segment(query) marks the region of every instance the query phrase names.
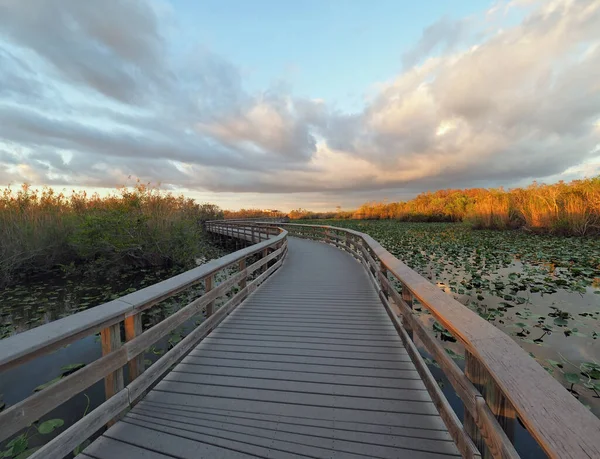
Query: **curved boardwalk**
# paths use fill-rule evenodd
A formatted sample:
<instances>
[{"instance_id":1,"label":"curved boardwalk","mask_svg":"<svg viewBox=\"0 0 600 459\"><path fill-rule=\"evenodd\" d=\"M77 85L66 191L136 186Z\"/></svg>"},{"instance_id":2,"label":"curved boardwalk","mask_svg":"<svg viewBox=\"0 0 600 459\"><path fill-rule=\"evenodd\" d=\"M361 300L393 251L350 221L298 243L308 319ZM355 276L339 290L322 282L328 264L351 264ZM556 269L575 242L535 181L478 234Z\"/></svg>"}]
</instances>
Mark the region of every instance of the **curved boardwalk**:
<instances>
[{"instance_id":1,"label":"curved boardwalk","mask_svg":"<svg viewBox=\"0 0 600 459\"><path fill-rule=\"evenodd\" d=\"M288 256L282 268L244 302L167 375L134 409L84 451L80 457L102 459L125 458L243 458L247 457L286 458L302 457L329 458L377 457L382 458L448 458L459 454L374 290L363 267L348 254L325 244L290 238Z\"/></svg>"}]
</instances>

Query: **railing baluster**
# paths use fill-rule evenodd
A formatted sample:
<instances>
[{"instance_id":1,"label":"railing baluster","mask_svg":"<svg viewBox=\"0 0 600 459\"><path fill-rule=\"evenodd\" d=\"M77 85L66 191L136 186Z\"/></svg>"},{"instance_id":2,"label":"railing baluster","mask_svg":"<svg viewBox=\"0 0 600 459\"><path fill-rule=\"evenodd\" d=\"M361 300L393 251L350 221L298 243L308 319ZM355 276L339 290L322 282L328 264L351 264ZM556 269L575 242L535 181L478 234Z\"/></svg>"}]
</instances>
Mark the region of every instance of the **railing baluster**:
<instances>
[{"instance_id":1,"label":"railing baluster","mask_svg":"<svg viewBox=\"0 0 600 459\"><path fill-rule=\"evenodd\" d=\"M205 278L205 294L212 290L214 287L215 278L215 274L212 274ZM214 310L214 301L212 301L206 305L206 318L208 318L213 314Z\"/></svg>"},{"instance_id":2,"label":"railing baluster","mask_svg":"<svg viewBox=\"0 0 600 459\"><path fill-rule=\"evenodd\" d=\"M102 355L104 356L120 348L122 344L120 328L120 323L117 323L101 330L101 341ZM105 388L105 398L108 400L124 388L123 368L120 368L109 374L104 378ZM112 426L116 421L116 419L112 419L106 426Z\"/></svg>"},{"instance_id":3,"label":"railing baluster","mask_svg":"<svg viewBox=\"0 0 600 459\"><path fill-rule=\"evenodd\" d=\"M380 271L382 275L386 280L388 272L387 269L382 261L380 261ZM386 298L389 298L389 293L386 286L382 281L381 283L381 289L383 293Z\"/></svg>"},{"instance_id":4,"label":"railing baluster","mask_svg":"<svg viewBox=\"0 0 600 459\"><path fill-rule=\"evenodd\" d=\"M412 309L413 307L413 298L414 298L412 293L405 284L402 284L402 289L401 293L402 299L407 305L408 307ZM405 327L412 341L413 339L414 341L413 331L411 326L408 322L407 324L406 322Z\"/></svg>"},{"instance_id":5,"label":"railing baluster","mask_svg":"<svg viewBox=\"0 0 600 459\"><path fill-rule=\"evenodd\" d=\"M240 272L246 269L246 260L245 258L239 261L239 270ZM239 284L240 290L245 288L247 285L247 276L245 276L240 282Z\"/></svg>"},{"instance_id":6,"label":"railing baluster","mask_svg":"<svg viewBox=\"0 0 600 459\"><path fill-rule=\"evenodd\" d=\"M514 433L516 418L516 413L513 406L502 393L489 373L476 357L467 350L465 352L465 374L482 395L486 403L511 442L514 443ZM464 424L465 430L482 453L482 457L486 459L498 456L486 446L486 439L490 436L488 432L481 432L472 416L465 410Z\"/></svg>"},{"instance_id":7,"label":"railing baluster","mask_svg":"<svg viewBox=\"0 0 600 459\"><path fill-rule=\"evenodd\" d=\"M269 250L268 248L264 248L262 252L262 258L264 258L269 255ZM261 269L261 273L264 273L268 268L268 262L264 264Z\"/></svg>"},{"instance_id":8,"label":"railing baluster","mask_svg":"<svg viewBox=\"0 0 600 459\"><path fill-rule=\"evenodd\" d=\"M125 318L124 324L125 328L125 337L127 342L133 340L134 338L142 333L142 313L138 313ZM144 354L139 355L128 362L129 376L129 380L130 382L136 379L144 370Z\"/></svg>"}]
</instances>

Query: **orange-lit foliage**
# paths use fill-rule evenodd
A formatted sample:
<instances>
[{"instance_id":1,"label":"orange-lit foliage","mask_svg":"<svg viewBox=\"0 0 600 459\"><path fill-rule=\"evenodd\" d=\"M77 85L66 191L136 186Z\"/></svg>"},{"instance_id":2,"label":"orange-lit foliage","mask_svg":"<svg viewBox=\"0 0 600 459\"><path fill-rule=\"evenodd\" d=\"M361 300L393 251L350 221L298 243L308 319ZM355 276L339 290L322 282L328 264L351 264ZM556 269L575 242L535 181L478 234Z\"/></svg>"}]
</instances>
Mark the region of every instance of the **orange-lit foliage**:
<instances>
[{"instance_id":1,"label":"orange-lit foliage","mask_svg":"<svg viewBox=\"0 0 600 459\"><path fill-rule=\"evenodd\" d=\"M600 177L573 181L569 183L561 182L549 185L534 183L528 187L509 190L500 189L486 189L444 190L422 193L412 200L400 202L370 202L353 211L318 213L302 210L292 211L289 215L291 219L392 219L423 222L432 221L464 221L477 228L513 228L522 227L529 230L575 235L600 234Z\"/></svg>"},{"instance_id":2,"label":"orange-lit foliage","mask_svg":"<svg viewBox=\"0 0 600 459\"><path fill-rule=\"evenodd\" d=\"M278 210L251 209L241 209L237 211L225 210L224 213L224 219L249 219L272 218L284 218L288 215Z\"/></svg>"}]
</instances>

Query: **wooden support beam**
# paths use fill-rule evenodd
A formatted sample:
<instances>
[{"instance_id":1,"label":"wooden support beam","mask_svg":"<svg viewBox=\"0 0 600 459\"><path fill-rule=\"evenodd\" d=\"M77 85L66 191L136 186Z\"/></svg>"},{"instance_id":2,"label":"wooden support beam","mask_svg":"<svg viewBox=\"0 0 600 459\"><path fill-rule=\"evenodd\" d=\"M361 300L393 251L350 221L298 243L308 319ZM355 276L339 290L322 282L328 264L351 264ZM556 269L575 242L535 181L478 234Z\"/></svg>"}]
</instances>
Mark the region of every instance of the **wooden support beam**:
<instances>
[{"instance_id":1,"label":"wooden support beam","mask_svg":"<svg viewBox=\"0 0 600 459\"><path fill-rule=\"evenodd\" d=\"M385 266L381 261L380 264L380 270L381 276L385 278L387 281L387 274L388 272ZM381 289L385 297L385 298L389 298L389 293L387 289L387 285L385 285L382 281L381 285Z\"/></svg>"},{"instance_id":2,"label":"wooden support beam","mask_svg":"<svg viewBox=\"0 0 600 459\"><path fill-rule=\"evenodd\" d=\"M414 298L412 293L403 283L402 288L401 295L402 299L406 304L406 305L412 309L413 307L413 298ZM407 323L405 327L412 341L414 338L414 336L412 327Z\"/></svg>"},{"instance_id":3,"label":"wooden support beam","mask_svg":"<svg viewBox=\"0 0 600 459\"><path fill-rule=\"evenodd\" d=\"M214 274L209 276L205 279L205 294L212 290L214 287L214 280L215 275ZM214 309L214 301L212 301L206 305L206 318L208 318L213 315Z\"/></svg>"},{"instance_id":4,"label":"wooden support beam","mask_svg":"<svg viewBox=\"0 0 600 459\"><path fill-rule=\"evenodd\" d=\"M246 269L246 259L241 259L238 264L239 268L240 273ZM245 277L240 280L239 285L240 290L245 288L247 284L247 277Z\"/></svg>"},{"instance_id":5,"label":"wooden support beam","mask_svg":"<svg viewBox=\"0 0 600 459\"><path fill-rule=\"evenodd\" d=\"M120 348L122 344L120 332L120 324L116 324L106 328L101 331L101 339L102 355L104 356ZM123 373L122 368L111 373L105 377L105 389L106 401L119 391L124 388Z\"/></svg>"},{"instance_id":6,"label":"wooden support beam","mask_svg":"<svg viewBox=\"0 0 600 459\"><path fill-rule=\"evenodd\" d=\"M262 258L264 258L268 256L269 254L269 250L268 248L264 248L262 252ZM268 263L265 263L265 264L262 268L260 272L263 273L268 269Z\"/></svg>"},{"instance_id":7,"label":"wooden support beam","mask_svg":"<svg viewBox=\"0 0 600 459\"><path fill-rule=\"evenodd\" d=\"M482 403L485 402L512 443L514 442L514 434L516 418L516 413L514 408L500 390L489 373L473 354L465 350L465 374L481 394L483 398ZM490 432L483 431L477 427L475 418L465 410L464 425L467 432L473 441L481 452L484 459L492 458L503 457L499 449L495 447L494 442L489 442L492 436Z\"/></svg>"},{"instance_id":8,"label":"wooden support beam","mask_svg":"<svg viewBox=\"0 0 600 459\"><path fill-rule=\"evenodd\" d=\"M142 313L138 313L125 318L124 322L126 343L132 340L137 336L141 335L143 331L142 328ZM129 376L129 382L134 381L144 370L144 355L140 354L132 359L128 362Z\"/></svg>"},{"instance_id":9,"label":"wooden support beam","mask_svg":"<svg viewBox=\"0 0 600 459\"><path fill-rule=\"evenodd\" d=\"M107 327L101 331L101 341L102 355L105 356L119 349L122 345L120 329L120 323ZM110 373L104 378L105 388L105 398L108 400L124 388L123 368L121 367ZM113 419L107 423L107 427L113 425L117 419Z\"/></svg>"}]
</instances>

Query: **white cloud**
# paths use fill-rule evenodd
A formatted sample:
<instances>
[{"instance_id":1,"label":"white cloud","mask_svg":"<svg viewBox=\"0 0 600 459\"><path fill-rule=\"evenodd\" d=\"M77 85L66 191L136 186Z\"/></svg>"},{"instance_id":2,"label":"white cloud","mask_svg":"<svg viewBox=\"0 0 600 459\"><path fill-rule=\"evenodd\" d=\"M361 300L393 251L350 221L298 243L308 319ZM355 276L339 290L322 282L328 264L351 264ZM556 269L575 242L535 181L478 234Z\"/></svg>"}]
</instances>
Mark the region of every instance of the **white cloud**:
<instances>
[{"instance_id":1,"label":"white cloud","mask_svg":"<svg viewBox=\"0 0 600 459\"><path fill-rule=\"evenodd\" d=\"M178 26L170 8L159 2L148 3L113 0L92 5L74 0L28 3L0 0L0 180L101 187L122 184L130 175L168 187L215 193L263 193L272 200L275 193L289 193L312 202L354 202L441 187L512 185L526 180L572 176L597 169L589 165L600 142L600 2L590 0L516 1L495 4L482 18L442 19L425 30L419 42L404 54L405 71L387 82L380 82L360 113L342 114L329 107L326 100L297 98L282 86L251 94L245 90L240 69L199 45L183 56L169 55L170 35ZM524 17L519 24L506 26L506 11L519 9Z\"/></svg>"}]
</instances>

